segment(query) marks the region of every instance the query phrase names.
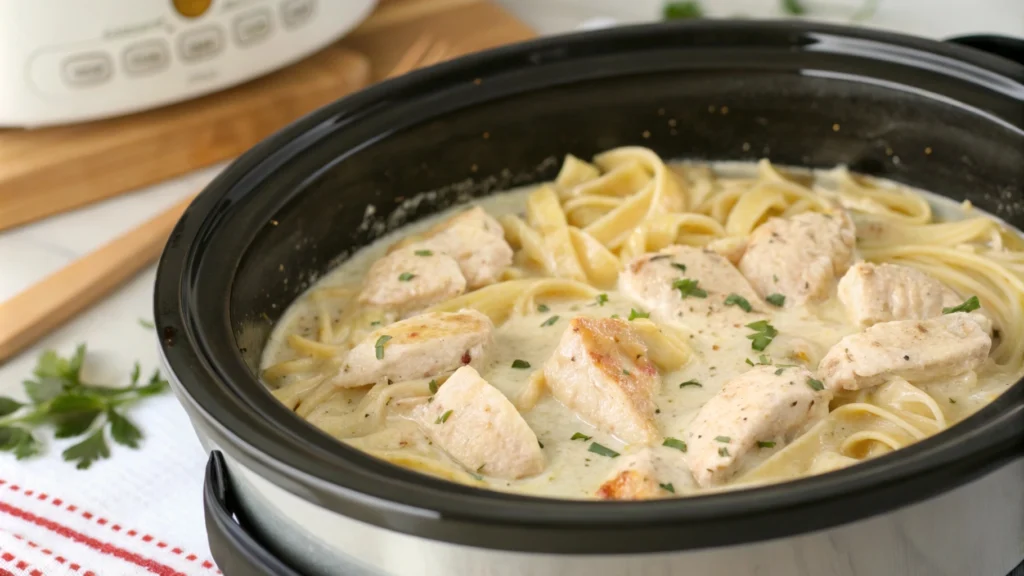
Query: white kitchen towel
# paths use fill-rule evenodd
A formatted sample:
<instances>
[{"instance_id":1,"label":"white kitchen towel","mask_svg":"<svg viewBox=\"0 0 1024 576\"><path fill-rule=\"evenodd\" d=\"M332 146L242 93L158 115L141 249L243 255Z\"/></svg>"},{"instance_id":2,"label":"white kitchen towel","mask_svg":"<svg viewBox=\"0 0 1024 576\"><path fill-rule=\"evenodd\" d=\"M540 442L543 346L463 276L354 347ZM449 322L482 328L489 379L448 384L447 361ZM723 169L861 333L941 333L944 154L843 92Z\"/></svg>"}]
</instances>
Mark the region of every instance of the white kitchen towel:
<instances>
[{"instance_id":1,"label":"white kitchen towel","mask_svg":"<svg viewBox=\"0 0 1024 576\"><path fill-rule=\"evenodd\" d=\"M47 440L46 454L19 463L8 453L0 453L0 576L135 576L139 575L186 576L219 575L208 548L203 512L202 493L206 455L192 431L187 415L170 393L142 401L128 411L128 416L144 430L145 437L138 451L111 443L111 458L95 462L90 469L80 471L61 459L60 451L72 442Z\"/></svg>"}]
</instances>

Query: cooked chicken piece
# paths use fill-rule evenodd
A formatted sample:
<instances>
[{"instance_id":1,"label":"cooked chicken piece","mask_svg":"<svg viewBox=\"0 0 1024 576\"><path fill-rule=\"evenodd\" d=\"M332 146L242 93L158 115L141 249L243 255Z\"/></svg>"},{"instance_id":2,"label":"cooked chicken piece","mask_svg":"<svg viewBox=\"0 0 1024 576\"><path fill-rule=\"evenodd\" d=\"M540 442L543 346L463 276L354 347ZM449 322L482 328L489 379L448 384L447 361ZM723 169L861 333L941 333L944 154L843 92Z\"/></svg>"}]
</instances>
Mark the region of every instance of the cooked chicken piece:
<instances>
[{"instance_id":1,"label":"cooked chicken piece","mask_svg":"<svg viewBox=\"0 0 1024 576\"><path fill-rule=\"evenodd\" d=\"M627 322L619 319L578 317L571 320L554 353L544 365L544 374L547 387L554 397L585 420L628 443L650 444L658 440L659 434L653 420L655 405L653 399L660 386L660 377L655 367L647 356L647 349L640 337Z\"/></svg>"},{"instance_id":2,"label":"cooked chicken piece","mask_svg":"<svg viewBox=\"0 0 1024 576\"><path fill-rule=\"evenodd\" d=\"M359 296L359 302L397 311L404 315L412 314L435 304L462 294L467 286L458 263L450 256L414 245L393 251L375 262L367 273L364 287Z\"/></svg>"},{"instance_id":3,"label":"cooked chicken piece","mask_svg":"<svg viewBox=\"0 0 1024 576\"><path fill-rule=\"evenodd\" d=\"M751 235L746 251L739 264L739 269L763 298L776 293L785 296L785 306L789 307L827 298L837 278L845 273L852 262L856 231L846 211L838 210L834 214L803 213L788 219L773 218L755 229Z\"/></svg>"},{"instance_id":4,"label":"cooked chicken piece","mask_svg":"<svg viewBox=\"0 0 1024 576\"><path fill-rule=\"evenodd\" d=\"M957 306L963 301L955 292L938 280L923 272L909 266L860 262L851 267L838 283L838 296L844 305L848 315L855 324L865 327L878 323L896 320L924 320L941 315L943 308Z\"/></svg>"},{"instance_id":5,"label":"cooked chicken piece","mask_svg":"<svg viewBox=\"0 0 1024 576\"><path fill-rule=\"evenodd\" d=\"M759 319L758 313L765 311L766 306L747 281L725 257L711 250L687 246L670 246L657 253L645 254L632 260L619 276L619 289L630 299L636 302L651 314L652 319L665 323L676 322L689 316L713 316L731 324L736 322L749 323ZM751 313L745 310L744 303L751 307ZM737 295L743 301L737 302Z\"/></svg>"},{"instance_id":6,"label":"cooked chicken piece","mask_svg":"<svg viewBox=\"0 0 1024 576\"><path fill-rule=\"evenodd\" d=\"M516 479L538 474L545 468L544 458L537 437L510 401L497 389L484 380L473 367L461 367L439 388L432 401L415 409L413 416L424 433L435 443L470 472L509 479Z\"/></svg>"},{"instance_id":7,"label":"cooked chicken piece","mask_svg":"<svg viewBox=\"0 0 1024 576\"><path fill-rule=\"evenodd\" d=\"M637 500L669 497L692 487L694 483L688 470L682 453L677 450L659 447L645 447L635 452L624 454L619 458L618 464L606 480L597 490L595 494L598 498L609 500Z\"/></svg>"},{"instance_id":8,"label":"cooked chicken piece","mask_svg":"<svg viewBox=\"0 0 1024 576\"><path fill-rule=\"evenodd\" d=\"M780 367L768 365L756 367L729 381L700 410L688 429L686 436L688 447L687 460L694 477L702 487L716 486L728 481L745 468L745 463L771 451L776 451L795 439L827 415L832 394L816 380L811 372L801 367Z\"/></svg>"},{"instance_id":9,"label":"cooked chicken piece","mask_svg":"<svg viewBox=\"0 0 1024 576\"><path fill-rule=\"evenodd\" d=\"M924 382L941 377L951 377L971 371L984 361L991 349L991 338L987 332L991 325L986 317L976 314L952 313L925 320L905 320L879 323L859 333L846 336L831 348L818 367L826 385L833 390L858 390L879 385L895 377L900 377L912 383Z\"/></svg>"},{"instance_id":10,"label":"cooked chicken piece","mask_svg":"<svg viewBox=\"0 0 1024 576\"><path fill-rule=\"evenodd\" d=\"M478 364L484 360L485 353L492 343L493 324L487 316L475 310L463 310L458 312L431 312L412 317L375 330L351 350L331 383L340 387L357 387L372 384L387 378L395 382L428 377L451 371L470 363Z\"/></svg>"},{"instance_id":11,"label":"cooked chicken piece","mask_svg":"<svg viewBox=\"0 0 1024 576\"><path fill-rule=\"evenodd\" d=\"M457 261L470 291L498 281L503 270L512 264L513 251L504 238L504 233L500 223L479 207L474 207L451 218L434 229L429 237L413 246L422 249L428 249L450 255Z\"/></svg>"}]
</instances>

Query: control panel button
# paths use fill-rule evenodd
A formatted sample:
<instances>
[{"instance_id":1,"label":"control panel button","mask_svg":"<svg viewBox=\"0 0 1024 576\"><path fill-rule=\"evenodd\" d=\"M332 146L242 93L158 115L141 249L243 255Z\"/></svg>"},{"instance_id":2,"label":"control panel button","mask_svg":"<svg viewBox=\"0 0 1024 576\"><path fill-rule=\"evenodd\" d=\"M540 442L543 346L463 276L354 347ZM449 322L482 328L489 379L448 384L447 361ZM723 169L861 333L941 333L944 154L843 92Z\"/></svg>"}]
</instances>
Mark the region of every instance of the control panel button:
<instances>
[{"instance_id":1,"label":"control panel button","mask_svg":"<svg viewBox=\"0 0 1024 576\"><path fill-rule=\"evenodd\" d=\"M122 59L125 71L130 75L143 75L158 72L169 66L170 60L170 51L166 41L155 39L132 44L124 49Z\"/></svg>"},{"instance_id":2,"label":"control panel button","mask_svg":"<svg viewBox=\"0 0 1024 576\"><path fill-rule=\"evenodd\" d=\"M222 29L217 26L208 26L187 31L181 34L178 45L180 56L185 62L193 62L208 59L220 53L224 48L224 35Z\"/></svg>"},{"instance_id":3,"label":"control panel button","mask_svg":"<svg viewBox=\"0 0 1024 576\"><path fill-rule=\"evenodd\" d=\"M92 86L104 83L112 77L113 67L112 59L106 53L98 52L70 56L64 60L62 66L63 80L72 87L81 87Z\"/></svg>"},{"instance_id":4,"label":"control panel button","mask_svg":"<svg viewBox=\"0 0 1024 576\"><path fill-rule=\"evenodd\" d=\"M200 16L208 10L211 4L212 0L173 0L173 5L176 11L183 16L189 18L194 18Z\"/></svg>"},{"instance_id":5,"label":"control panel button","mask_svg":"<svg viewBox=\"0 0 1024 576\"><path fill-rule=\"evenodd\" d=\"M306 23L313 15L315 8L315 0L285 0L281 5L281 18L286 28L296 28Z\"/></svg>"},{"instance_id":6,"label":"control panel button","mask_svg":"<svg viewBox=\"0 0 1024 576\"><path fill-rule=\"evenodd\" d=\"M234 33L236 42L242 46L250 45L258 42L268 37L271 31L271 13L265 9L240 15L234 20Z\"/></svg>"}]
</instances>

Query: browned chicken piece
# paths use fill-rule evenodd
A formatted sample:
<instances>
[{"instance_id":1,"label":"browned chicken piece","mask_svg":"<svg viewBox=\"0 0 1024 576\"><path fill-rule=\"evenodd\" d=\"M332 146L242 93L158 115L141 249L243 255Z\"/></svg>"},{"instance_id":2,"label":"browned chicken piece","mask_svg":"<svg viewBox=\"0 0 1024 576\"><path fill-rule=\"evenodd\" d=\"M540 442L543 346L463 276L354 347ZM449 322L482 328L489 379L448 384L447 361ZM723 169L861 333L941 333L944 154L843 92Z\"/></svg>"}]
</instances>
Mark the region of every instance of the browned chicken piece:
<instances>
[{"instance_id":1,"label":"browned chicken piece","mask_svg":"<svg viewBox=\"0 0 1024 576\"><path fill-rule=\"evenodd\" d=\"M846 272L853 260L855 239L855 228L847 213L840 208L830 214L806 212L788 219L773 218L755 229L751 235L745 252L739 263L739 269L763 298L778 293L785 297L785 306L789 307L826 299L830 295L836 280Z\"/></svg>"},{"instance_id":2,"label":"browned chicken piece","mask_svg":"<svg viewBox=\"0 0 1024 576\"><path fill-rule=\"evenodd\" d=\"M493 325L487 316L475 310L464 310L457 312L433 312L421 314L380 328L371 333L351 350L337 373L331 380L331 384L341 387L356 387L374 384L387 378L394 382L431 377L451 371L470 363L478 364L484 361L486 352L493 342Z\"/></svg>"},{"instance_id":3,"label":"browned chicken piece","mask_svg":"<svg viewBox=\"0 0 1024 576\"><path fill-rule=\"evenodd\" d=\"M655 407L654 397L660 386L660 377L654 365L648 358L646 345L627 322L619 319L578 317L571 320L557 348L544 367L546 385L556 399L583 419L627 443L650 444L660 437L653 419Z\"/></svg>"},{"instance_id":4,"label":"browned chicken piece","mask_svg":"<svg viewBox=\"0 0 1024 576\"><path fill-rule=\"evenodd\" d=\"M545 462L537 437L510 401L496 388L491 385L472 367L466 366L457 370L439 389L432 401L414 409L413 417L422 431L438 446L470 472L507 479L516 479L535 475L543 471Z\"/></svg>"},{"instance_id":5,"label":"browned chicken piece","mask_svg":"<svg viewBox=\"0 0 1024 576\"><path fill-rule=\"evenodd\" d=\"M657 447L645 447L640 450L622 455L613 471L597 490L595 496L607 500L636 500L666 498L693 487L694 483L681 452L669 448Z\"/></svg>"}]
</instances>

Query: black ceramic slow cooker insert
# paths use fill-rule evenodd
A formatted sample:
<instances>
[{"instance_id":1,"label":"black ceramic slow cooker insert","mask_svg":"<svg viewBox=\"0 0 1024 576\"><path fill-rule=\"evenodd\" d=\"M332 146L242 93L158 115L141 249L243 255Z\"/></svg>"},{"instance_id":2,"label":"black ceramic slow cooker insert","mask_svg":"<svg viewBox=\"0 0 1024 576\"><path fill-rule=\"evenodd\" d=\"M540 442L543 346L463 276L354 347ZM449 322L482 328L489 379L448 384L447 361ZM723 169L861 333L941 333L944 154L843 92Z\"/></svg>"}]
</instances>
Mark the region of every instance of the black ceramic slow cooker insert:
<instances>
[{"instance_id":1,"label":"black ceramic slow cooker insert","mask_svg":"<svg viewBox=\"0 0 1024 576\"><path fill-rule=\"evenodd\" d=\"M905 449L838 472L757 489L658 502L587 502L554 500L485 491L432 478L377 460L324 435L278 403L256 379L257 361L274 321L317 276L388 230L470 199L553 178L566 152L583 158L617 146L643 145L670 159L771 161L783 165L830 167L838 164L971 203L1024 229L1024 65L969 47L874 31L805 23L698 21L621 28L543 39L477 54L379 84L315 112L267 140L229 166L190 206L173 233L159 266L155 302L163 352L175 388L205 446L222 454L216 464L248 529L278 558L307 574L737 574L838 576L1007 574L1024 556L1024 384L1018 383L987 407L953 428ZM402 199L431 190L436 198L403 215L394 211ZM380 226L360 226L371 204Z\"/></svg>"}]
</instances>

